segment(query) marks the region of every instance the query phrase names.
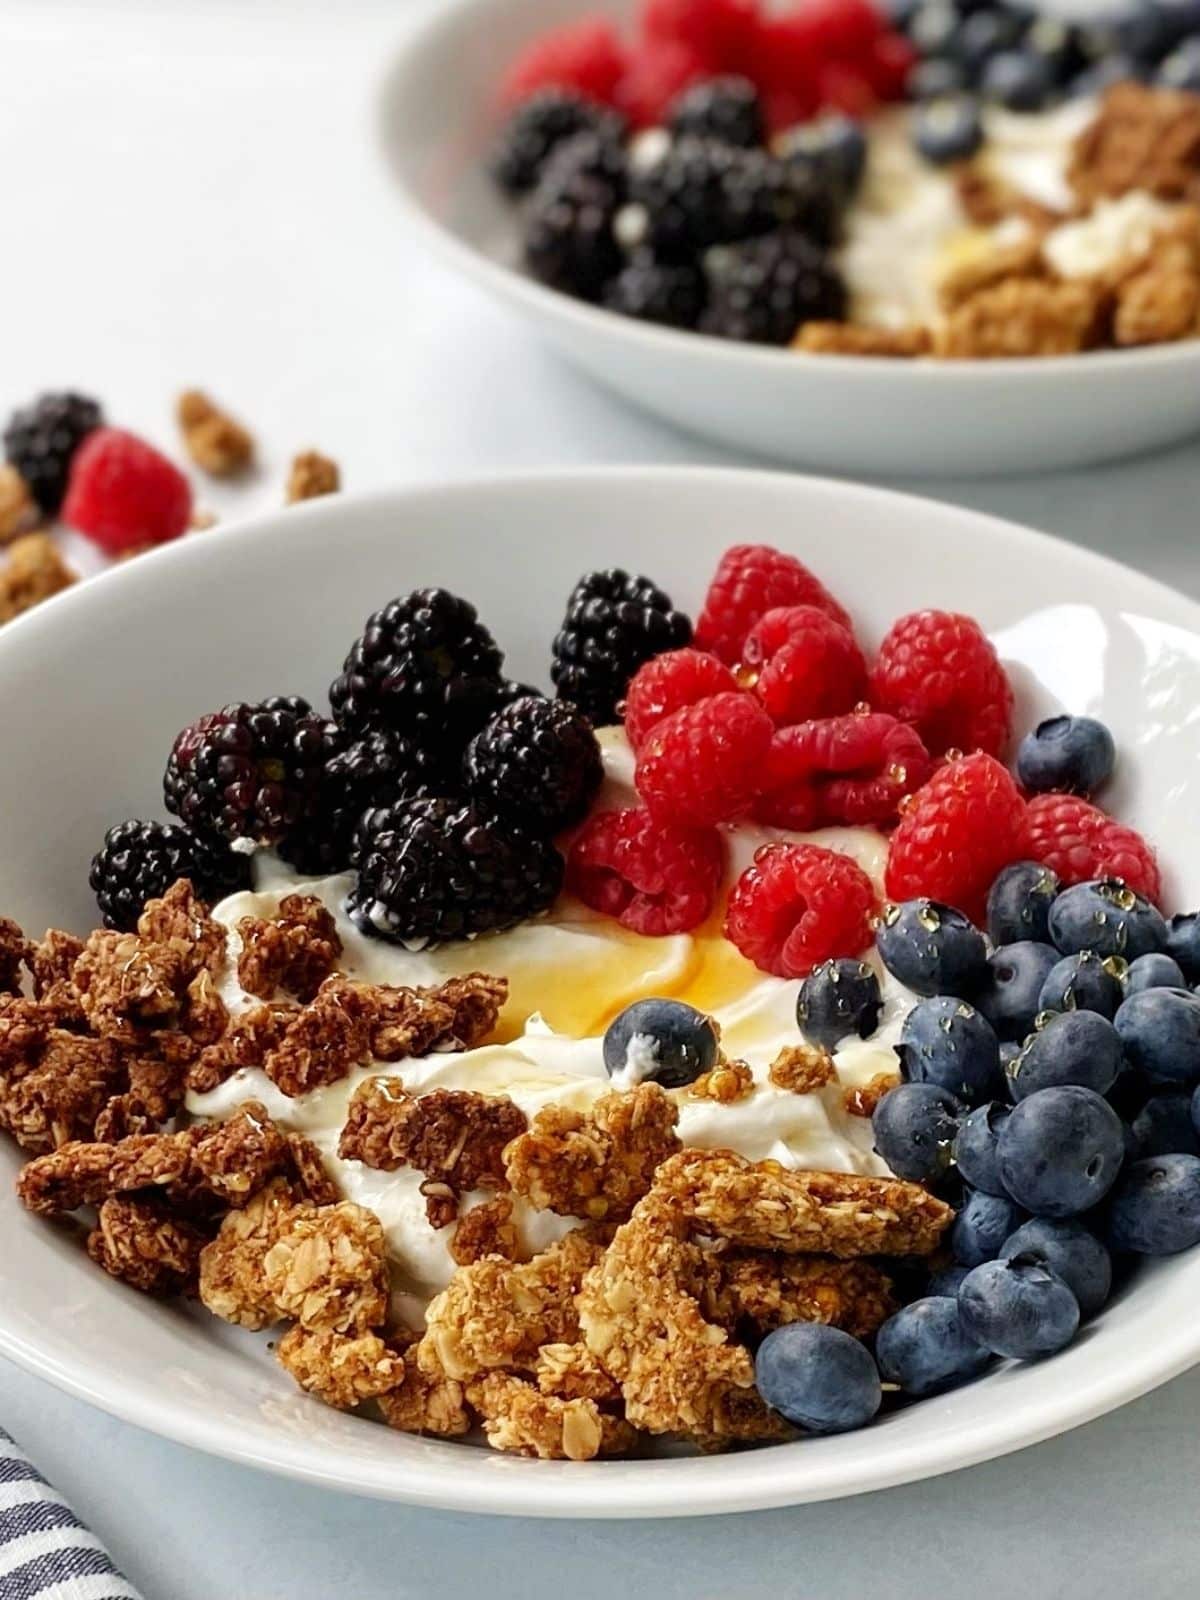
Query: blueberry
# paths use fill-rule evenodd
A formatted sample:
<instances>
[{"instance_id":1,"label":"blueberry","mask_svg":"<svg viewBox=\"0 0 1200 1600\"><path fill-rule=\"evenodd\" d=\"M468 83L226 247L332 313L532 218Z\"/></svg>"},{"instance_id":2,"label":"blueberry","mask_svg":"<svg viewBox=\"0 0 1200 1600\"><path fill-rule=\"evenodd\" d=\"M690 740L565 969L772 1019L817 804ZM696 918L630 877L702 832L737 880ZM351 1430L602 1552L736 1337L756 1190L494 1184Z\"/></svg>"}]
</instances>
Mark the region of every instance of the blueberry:
<instances>
[{"instance_id":1,"label":"blueberry","mask_svg":"<svg viewBox=\"0 0 1200 1600\"><path fill-rule=\"evenodd\" d=\"M953 54L966 68L973 78L977 78L990 60L1000 53L1009 50L1018 43L1024 30L1024 20L1013 12L985 9L976 12L964 22L953 41Z\"/></svg>"},{"instance_id":2,"label":"blueberry","mask_svg":"<svg viewBox=\"0 0 1200 1600\"><path fill-rule=\"evenodd\" d=\"M879 1101L872 1118L875 1150L898 1177L915 1182L930 1182L948 1170L961 1107L953 1095L932 1083L909 1082L898 1085Z\"/></svg>"},{"instance_id":3,"label":"blueberry","mask_svg":"<svg viewBox=\"0 0 1200 1600\"><path fill-rule=\"evenodd\" d=\"M1151 903L1118 879L1106 878L1076 885L1063 891L1050 908L1049 929L1051 940L1063 954L1072 954L1088 948L1103 956L1117 956L1129 961L1147 953L1164 949L1167 941L1167 927L1161 915Z\"/></svg>"},{"instance_id":4,"label":"blueberry","mask_svg":"<svg viewBox=\"0 0 1200 1600\"><path fill-rule=\"evenodd\" d=\"M1176 33L1168 13L1160 7L1142 0L1131 0L1100 21L1099 29L1109 49L1127 55L1136 61L1151 64L1158 62L1175 41Z\"/></svg>"},{"instance_id":5,"label":"blueberry","mask_svg":"<svg viewBox=\"0 0 1200 1600\"><path fill-rule=\"evenodd\" d=\"M879 953L887 969L905 986L920 996L945 995L969 996L987 974L987 946L981 933L960 911L933 900L919 899L887 906L875 936Z\"/></svg>"},{"instance_id":6,"label":"blueberry","mask_svg":"<svg viewBox=\"0 0 1200 1600\"><path fill-rule=\"evenodd\" d=\"M1043 15L1035 18L1025 36L1024 48L1041 58L1045 62L1054 86L1063 86L1083 67L1084 60L1079 41L1078 30L1069 23L1051 15Z\"/></svg>"},{"instance_id":7,"label":"blueberry","mask_svg":"<svg viewBox=\"0 0 1200 1600\"><path fill-rule=\"evenodd\" d=\"M951 1389L978 1376L990 1364L991 1354L963 1332L955 1298L931 1295L907 1305L881 1325L876 1337L876 1356L882 1378L910 1395L923 1396Z\"/></svg>"},{"instance_id":8,"label":"blueberry","mask_svg":"<svg viewBox=\"0 0 1200 1600\"><path fill-rule=\"evenodd\" d=\"M633 1082L649 1080L671 1089L688 1085L715 1065L718 1054L718 1036L711 1018L678 1000L653 998L639 1001L625 1008L608 1027L603 1040L603 1059L610 1077L627 1071Z\"/></svg>"},{"instance_id":9,"label":"blueberry","mask_svg":"<svg viewBox=\"0 0 1200 1600\"><path fill-rule=\"evenodd\" d=\"M1109 1242L1113 1248L1153 1256L1174 1254L1200 1243L1200 1157L1188 1154L1173 1153L1136 1161L1125 1170L1113 1191L1108 1209Z\"/></svg>"},{"instance_id":10,"label":"blueberry","mask_svg":"<svg viewBox=\"0 0 1200 1600\"><path fill-rule=\"evenodd\" d=\"M1193 38L1187 40L1165 57L1158 69L1156 76L1157 83L1166 88L1200 94L1200 40Z\"/></svg>"},{"instance_id":11,"label":"blueberry","mask_svg":"<svg viewBox=\"0 0 1200 1600\"><path fill-rule=\"evenodd\" d=\"M1036 1017L1043 1007L1040 1000L1048 976L1058 961L1058 953L1053 946L1026 940L1002 946L989 957L987 977L974 996L974 1003L991 1024L998 1037L1003 1040L1023 1039L1033 1028Z\"/></svg>"},{"instance_id":12,"label":"blueberry","mask_svg":"<svg viewBox=\"0 0 1200 1600\"><path fill-rule=\"evenodd\" d=\"M1191 1106L1191 1114L1194 1128L1200 1138L1200 1085L1198 1085L1192 1095Z\"/></svg>"},{"instance_id":13,"label":"blueberry","mask_svg":"<svg viewBox=\"0 0 1200 1600\"><path fill-rule=\"evenodd\" d=\"M1005 1188L1016 1201L1035 1216L1057 1218L1081 1214L1099 1202L1114 1183L1124 1155L1123 1125L1109 1104L1093 1091L1072 1084L1043 1090L1016 1104L998 1138L998 1165Z\"/></svg>"},{"instance_id":14,"label":"blueberry","mask_svg":"<svg viewBox=\"0 0 1200 1600\"><path fill-rule=\"evenodd\" d=\"M1156 988L1136 993L1126 999L1117 1011L1115 1025L1128 1061L1155 1082L1184 1086L1195 1084L1200 1078L1200 999L1187 989Z\"/></svg>"},{"instance_id":15,"label":"blueberry","mask_svg":"<svg viewBox=\"0 0 1200 1600\"><path fill-rule=\"evenodd\" d=\"M792 166L799 167L809 173L819 191L834 194L843 204L853 198L861 183L865 171L867 156L866 136L858 123L849 117L831 114L789 130L777 152Z\"/></svg>"},{"instance_id":16,"label":"blueberry","mask_svg":"<svg viewBox=\"0 0 1200 1600\"><path fill-rule=\"evenodd\" d=\"M1027 1039L1020 1053L1007 1069L1007 1079L1012 1099L1019 1101L1041 1090L1062 1085L1079 1085L1102 1096L1113 1086L1122 1065L1122 1044L1114 1024L1092 1010L1047 1014L1038 1030Z\"/></svg>"},{"instance_id":17,"label":"blueberry","mask_svg":"<svg viewBox=\"0 0 1200 1600\"><path fill-rule=\"evenodd\" d=\"M972 1269L961 1264L952 1264L931 1275L928 1284L928 1294L933 1297L948 1296L952 1298L957 1296L958 1289L968 1272Z\"/></svg>"},{"instance_id":18,"label":"blueberry","mask_svg":"<svg viewBox=\"0 0 1200 1600\"><path fill-rule=\"evenodd\" d=\"M1086 797L1095 793L1111 776L1115 760L1115 746L1111 733L1102 723L1090 717L1060 715L1044 721L1021 740L1016 761L1017 774L1023 786L1034 792L1068 792ZM1013 109L1036 109L1036 106L1019 107Z\"/></svg>"},{"instance_id":19,"label":"blueberry","mask_svg":"<svg viewBox=\"0 0 1200 1600\"><path fill-rule=\"evenodd\" d=\"M974 1269L962 1283L957 1301L964 1333L995 1354L1021 1360L1040 1358L1064 1348L1074 1336L1080 1320L1080 1307L1069 1287L1040 1261L1019 1257L988 1262Z\"/></svg>"},{"instance_id":20,"label":"blueberry","mask_svg":"<svg viewBox=\"0 0 1200 1600\"><path fill-rule=\"evenodd\" d=\"M1042 56L1024 49L1000 51L985 63L980 78L980 90L984 98L1002 105L1011 110L1028 112L1041 109L1049 99L1054 87L1053 75L1050 65Z\"/></svg>"},{"instance_id":21,"label":"blueberry","mask_svg":"<svg viewBox=\"0 0 1200 1600\"><path fill-rule=\"evenodd\" d=\"M879 1409L882 1393L876 1365L864 1344L841 1330L821 1324L794 1321L770 1333L759 1347L755 1363L755 1382L765 1402L794 1425L822 1435L857 1429L871 1420Z\"/></svg>"},{"instance_id":22,"label":"blueberry","mask_svg":"<svg viewBox=\"0 0 1200 1600\"><path fill-rule=\"evenodd\" d=\"M1131 1158L1135 1160L1172 1153L1200 1154L1200 1140L1192 1121L1191 1109L1193 1096L1187 1092L1168 1091L1150 1096L1131 1122L1132 1147Z\"/></svg>"},{"instance_id":23,"label":"blueberry","mask_svg":"<svg viewBox=\"0 0 1200 1600\"><path fill-rule=\"evenodd\" d=\"M969 158L977 152L984 140L984 131L978 103L969 96L961 95L932 100L919 107L914 116L913 139L918 153L933 165L944 165Z\"/></svg>"},{"instance_id":24,"label":"blueberry","mask_svg":"<svg viewBox=\"0 0 1200 1600\"><path fill-rule=\"evenodd\" d=\"M1077 98L1097 96L1116 83L1137 80L1144 76L1144 70L1131 57L1121 54L1104 57L1077 75L1070 84L1070 93Z\"/></svg>"},{"instance_id":25,"label":"blueberry","mask_svg":"<svg viewBox=\"0 0 1200 1600\"><path fill-rule=\"evenodd\" d=\"M1130 964L1125 975L1124 992L1127 996L1153 988L1183 988L1187 987L1184 975L1177 962L1166 953L1154 952L1137 958Z\"/></svg>"},{"instance_id":26,"label":"blueberry","mask_svg":"<svg viewBox=\"0 0 1200 1600\"><path fill-rule=\"evenodd\" d=\"M911 100L921 102L958 94L967 88L967 74L961 65L948 58L931 57L915 62L906 79L906 93Z\"/></svg>"},{"instance_id":27,"label":"blueberry","mask_svg":"<svg viewBox=\"0 0 1200 1600\"><path fill-rule=\"evenodd\" d=\"M959 31L960 19L952 6L939 0L928 0L913 11L908 28L909 37L921 56L927 57L943 55L949 52Z\"/></svg>"},{"instance_id":28,"label":"blueberry","mask_svg":"<svg viewBox=\"0 0 1200 1600\"><path fill-rule=\"evenodd\" d=\"M1081 1223L1072 1219L1060 1220L1032 1219L1020 1227L1005 1241L999 1257L1004 1260L1019 1256L1039 1261L1066 1283L1076 1297L1082 1318L1089 1317L1101 1308L1111 1292L1112 1276L1111 1258L1105 1246Z\"/></svg>"},{"instance_id":29,"label":"blueberry","mask_svg":"<svg viewBox=\"0 0 1200 1600\"><path fill-rule=\"evenodd\" d=\"M1173 916L1168 924L1165 952L1177 962L1189 984L1200 982L1200 911Z\"/></svg>"},{"instance_id":30,"label":"blueberry","mask_svg":"<svg viewBox=\"0 0 1200 1600\"><path fill-rule=\"evenodd\" d=\"M1049 910L1061 888L1058 877L1049 868L1033 862L1017 862L1003 869L993 882L987 898L987 929L993 944L998 946L1026 940L1044 943L1049 939Z\"/></svg>"},{"instance_id":31,"label":"blueberry","mask_svg":"<svg viewBox=\"0 0 1200 1600\"><path fill-rule=\"evenodd\" d=\"M955 1219L949 1237L950 1247L955 1261L970 1268L997 1257L1005 1239L1025 1220L1026 1213L1007 1196L987 1194L980 1191L971 1191Z\"/></svg>"},{"instance_id":32,"label":"blueberry","mask_svg":"<svg viewBox=\"0 0 1200 1600\"><path fill-rule=\"evenodd\" d=\"M799 1027L809 1040L831 1049L850 1034L864 1040L876 1031L882 1002L878 978L866 963L850 958L840 958L819 964L802 982L797 999L796 1014Z\"/></svg>"},{"instance_id":33,"label":"blueberry","mask_svg":"<svg viewBox=\"0 0 1200 1600\"><path fill-rule=\"evenodd\" d=\"M1082 951L1076 954L1062 957L1050 970L1039 996L1039 1010L1052 1012L1091 1011L1111 1021L1122 1001L1123 993L1121 981L1110 968L1108 960L1091 951ZM1156 961L1156 955L1139 959Z\"/></svg>"},{"instance_id":34,"label":"blueberry","mask_svg":"<svg viewBox=\"0 0 1200 1600\"><path fill-rule=\"evenodd\" d=\"M972 1110L960 1123L953 1146L953 1156L962 1177L972 1188L991 1195L1003 1195L1005 1191L997 1163L997 1143L1000 1132L1011 1111L1011 1107L997 1101L991 1101Z\"/></svg>"},{"instance_id":35,"label":"blueberry","mask_svg":"<svg viewBox=\"0 0 1200 1600\"><path fill-rule=\"evenodd\" d=\"M995 1095L1000 1085L999 1050L994 1031L980 1012L970 1005L951 996L936 996L920 1001L905 1018L897 1051L908 1080L936 1084L972 1104Z\"/></svg>"}]
</instances>

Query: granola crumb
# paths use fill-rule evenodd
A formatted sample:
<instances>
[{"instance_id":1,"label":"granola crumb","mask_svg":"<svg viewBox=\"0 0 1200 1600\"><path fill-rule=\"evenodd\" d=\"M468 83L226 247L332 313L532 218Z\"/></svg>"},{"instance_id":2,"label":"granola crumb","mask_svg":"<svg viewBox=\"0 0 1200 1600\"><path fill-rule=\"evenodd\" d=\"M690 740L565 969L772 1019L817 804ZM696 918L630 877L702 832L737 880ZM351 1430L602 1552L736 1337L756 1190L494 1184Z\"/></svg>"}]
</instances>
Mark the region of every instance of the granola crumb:
<instances>
[{"instance_id":1,"label":"granola crumb","mask_svg":"<svg viewBox=\"0 0 1200 1600\"><path fill-rule=\"evenodd\" d=\"M253 436L245 427L217 405L203 391L193 389L182 392L177 403L177 416L187 454L197 467L215 477L229 477L243 472L253 464L255 448Z\"/></svg>"},{"instance_id":2,"label":"granola crumb","mask_svg":"<svg viewBox=\"0 0 1200 1600\"><path fill-rule=\"evenodd\" d=\"M819 1045L804 1043L794 1046L783 1046L769 1067L769 1080L775 1087L798 1094L815 1092L834 1080L836 1074L833 1060L828 1050Z\"/></svg>"},{"instance_id":3,"label":"granola crumb","mask_svg":"<svg viewBox=\"0 0 1200 1600\"><path fill-rule=\"evenodd\" d=\"M735 1332L747 1322L759 1337L787 1323L799 1320L829 1324L860 1338L870 1337L897 1308L890 1279L872 1262L863 1260L834 1261L826 1257L803 1255L786 1256L764 1251L738 1251L714 1258L714 1279L700 1299L707 1319Z\"/></svg>"},{"instance_id":4,"label":"granola crumb","mask_svg":"<svg viewBox=\"0 0 1200 1600\"><path fill-rule=\"evenodd\" d=\"M1008 279L971 295L950 312L936 334L936 354L948 359L1009 358L1075 354L1097 344L1104 298L1098 287L1083 280L1055 283L1026 279Z\"/></svg>"},{"instance_id":5,"label":"granola crumb","mask_svg":"<svg viewBox=\"0 0 1200 1600\"><path fill-rule=\"evenodd\" d=\"M912 359L929 354L931 347L931 334L925 326L914 326L895 329L833 321L812 321L804 323L793 340L792 348L807 353L886 357L900 359Z\"/></svg>"},{"instance_id":6,"label":"granola crumb","mask_svg":"<svg viewBox=\"0 0 1200 1600\"><path fill-rule=\"evenodd\" d=\"M636 1443L636 1431L621 1418L602 1413L594 1401L585 1398L563 1399L543 1394L528 1381L506 1373L492 1372L468 1386L468 1398L480 1415L487 1440L493 1449L545 1459L593 1460L596 1456L626 1454Z\"/></svg>"},{"instance_id":7,"label":"granola crumb","mask_svg":"<svg viewBox=\"0 0 1200 1600\"><path fill-rule=\"evenodd\" d=\"M239 921L237 931L242 942L237 964L238 981L247 992L267 1001L273 999L281 990L305 1003L313 999L325 978L331 974L343 947L332 915L316 896L289 894L280 901L276 915L269 920L248 915Z\"/></svg>"},{"instance_id":8,"label":"granola crumb","mask_svg":"<svg viewBox=\"0 0 1200 1600\"><path fill-rule=\"evenodd\" d=\"M299 453L293 460L286 488L286 504L292 504L337 492L341 488L340 472L336 462L315 450Z\"/></svg>"},{"instance_id":9,"label":"granola crumb","mask_svg":"<svg viewBox=\"0 0 1200 1600\"><path fill-rule=\"evenodd\" d=\"M98 1212L97 1225L87 1239L88 1253L105 1271L141 1291L156 1295L171 1295L196 1291L200 1256L206 1236L192 1224L171 1215L156 1202L115 1196L104 1201Z\"/></svg>"},{"instance_id":10,"label":"granola crumb","mask_svg":"<svg viewBox=\"0 0 1200 1600\"><path fill-rule=\"evenodd\" d=\"M1040 239L1032 234L1009 245L994 245L957 263L944 273L938 284L938 297L943 310L951 311L980 291L1012 279L1035 280L1047 277L1046 266L1042 256Z\"/></svg>"},{"instance_id":11,"label":"granola crumb","mask_svg":"<svg viewBox=\"0 0 1200 1600\"><path fill-rule=\"evenodd\" d=\"M843 1096L843 1108L850 1115L866 1118L871 1118L881 1099L901 1082L900 1074L892 1072L883 1072L874 1075L865 1085L846 1089Z\"/></svg>"},{"instance_id":12,"label":"granola crumb","mask_svg":"<svg viewBox=\"0 0 1200 1600\"><path fill-rule=\"evenodd\" d=\"M585 1114L561 1105L549 1105L536 1115L528 1131L512 1142L506 1153L505 1167L509 1186L539 1209L595 1221L624 1219L650 1187L658 1166L680 1147L675 1128L679 1112L673 1100L656 1084L644 1082L631 1091L606 1093Z\"/></svg>"},{"instance_id":13,"label":"granola crumb","mask_svg":"<svg viewBox=\"0 0 1200 1600\"><path fill-rule=\"evenodd\" d=\"M0 993L19 994L22 986L22 968L30 959L33 948L16 922L6 917L0 917Z\"/></svg>"},{"instance_id":14,"label":"granola crumb","mask_svg":"<svg viewBox=\"0 0 1200 1600\"><path fill-rule=\"evenodd\" d=\"M266 1184L241 1208L229 1212L223 1219L214 1239L204 1247L199 1260L199 1297L208 1310L224 1320L256 1331L277 1324L283 1314L267 1283L264 1262L286 1222L290 1220L298 1207L294 1191L286 1179L279 1177Z\"/></svg>"},{"instance_id":15,"label":"granola crumb","mask_svg":"<svg viewBox=\"0 0 1200 1600\"><path fill-rule=\"evenodd\" d=\"M487 1256L498 1256L509 1261L517 1261L519 1254L518 1234L513 1219L513 1205L511 1197L506 1194L499 1194L489 1200L471 1207L459 1217L449 1244L450 1255L458 1266L467 1266Z\"/></svg>"},{"instance_id":16,"label":"granola crumb","mask_svg":"<svg viewBox=\"0 0 1200 1600\"><path fill-rule=\"evenodd\" d=\"M55 1013L59 1022L67 1026L84 1024L84 1015L73 980L74 965L83 949L83 942L75 936L62 930L48 928L42 940L29 946L25 958L32 982L33 993L46 1009Z\"/></svg>"},{"instance_id":17,"label":"granola crumb","mask_svg":"<svg viewBox=\"0 0 1200 1600\"><path fill-rule=\"evenodd\" d=\"M500 1011L508 995L508 981L478 971L451 978L438 986L419 988L381 986L376 990L377 1013L371 1027L371 1053L376 1059L387 1062L448 1050L468 1050L484 1042L495 1031Z\"/></svg>"},{"instance_id":18,"label":"granola crumb","mask_svg":"<svg viewBox=\"0 0 1200 1600\"><path fill-rule=\"evenodd\" d=\"M1075 140L1067 175L1075 194L1087 205L1101 198L1117 198L1133 190L1145 190L1161 199L1200 200L1200 100L1194 95L1125 81L1107 90L1097 115Z\"/></svg>"},{"instance_id":19,"label":"granola crumb","mask_svg":"<svg viewBox=\"0 0 1200 1600\"><path fill-rule=\"evenodd\" d=\"M262 1066L268 1054L281 1043L291 1022L299 1015L299 1007L289 1004L267 1003L242 1013L231 1021L220 1038L202 1050L196 1060L186 1068L186 1086L189 1091L199 1094L210 1092L239 1070Z\"/></svg>"},{"instance_id":20,"label":"granola crumb","mask_svg":"<svg viewBox=\"0 0 1200 1600\"><path fill-rule=\"evenodd\" d=\"M542 1393L565 1399L585 1398L600 1401L619 1401L621 1397L619 1386L582 1342L564 1343L544 1344L537 1355L536 1376L537 1384Z\"/></svg>"},{"instance_id":21,"label":"granola crumb","mask_svg":"<svg viewBox=\"0 0 1200 1600\"><path fill-rule=\"evenodd\" d=\"M377 1012L377 993L373 986L335 977L327 978L311 1001L293 1015L278 1043L265 1054L263 1068L281 1092L292 1098L346 1077L355 1065L365 1064L370 1057L370 1038Z\"/></svg>"},{"instance_id":22,"label":"granola crumb","mask_svg":"<svg viewBox=\"0 0 1200 1600\"><path fill-rule=\"evenodd\" d=\"M688 1098L709 1100L722 1104L731 1104L748 1097L754 1090L754 1081L752 1071L744 1061L722 1059L716 1067L694 1080L687 1090Z\"/></svg>"},{"instance_id":23,"label":"granola crumb","mask_svg":"<svg viewBox=\"0 0 1200 1600\"><path fill-rule=\"evenodd\" d=\"M97 1119L111 1097L122 1090L125 1076L120 1052L110 1040L94 1038L49 1025L52 1019L38 1016L38 1004L13 998L0 1025L0 1128L8 1132L24 1150L33 1155L49 1152L69 1142L92 1139Z\"/></svg>"},{"instance_id":24,"label":"granola crumb","mask_svg":"<svg viewBox=\"0 0 1200 1600\"><path fill-rule=\"evenodd\" d=\"M405 1355L402 1382L378 1396L378 1404L385 1423L399 1431L443 1437L455 1437L467 1433L473 1424L466 1405L463 1384L438 1373L425 1371Z\"/></svg>"},{"instance_id":25,"label":"granola crumb","mask_svg":"<svg viewBox=\"0 0 1200 1600\"><path fill-rule=\"evenodd\" d=\"M303 1389L336 1409L350 1410L398 1385L404 1377L404 1358L391 1350L380 1336L372 1332L348 1335L326 1328L310 1329L296 1323L282 1338L276 1348L277 1359Z\"/></svg>"},{"instance_id":26,"label":"granola crumb","mask_svg":"<svg viewBox=\"0 0 1200 1600\"><path fill-rule=\"evenodd\" d=\"M1126 281L1117 291L1113 330L1114 342L1123 347L1173 342L1195 334L1200 313L1200 278L1195 271L1162 265L1152 257L1152 264Z\"/></svg>"},{"instance_id":27,"label":"granola crumb","mask_svg":"<svg viewBox=\"0 0 1200 1600\"><path fill-rule=\"evenodd\" d=\"M13 540L36 529L42 522L42 514L23 477L17 469L7 462L0 464L0 544L8 544Z\"/></svg>"},{"instance_id":28,"label":"granola crumb","mask_svg":"<svg viewBox=\"0 0 1200 1600\"><path fill-rule=\"evenodd\" d=\"M10 545L7 560L0 569L0 623L6 622L66 589L76 582L76 574L66 565L50 537L42 532L21 534Z\"/></svg>"},{"instance_id":29,"label":"granola crumb","mask_svg":"<svg viewBox=\"0 0 1200 1600\"><path fill-rule=\"evenodd\" d=\"M375 1213L346 1200L335 1205L293 1212L284 1222L279 1235L263 1259L266 1286L283 1312L309 1328L331 1328L343 1334L381 1326L388 1308L388 1272L383 1227Z\"/></svg>"}]
</instances>

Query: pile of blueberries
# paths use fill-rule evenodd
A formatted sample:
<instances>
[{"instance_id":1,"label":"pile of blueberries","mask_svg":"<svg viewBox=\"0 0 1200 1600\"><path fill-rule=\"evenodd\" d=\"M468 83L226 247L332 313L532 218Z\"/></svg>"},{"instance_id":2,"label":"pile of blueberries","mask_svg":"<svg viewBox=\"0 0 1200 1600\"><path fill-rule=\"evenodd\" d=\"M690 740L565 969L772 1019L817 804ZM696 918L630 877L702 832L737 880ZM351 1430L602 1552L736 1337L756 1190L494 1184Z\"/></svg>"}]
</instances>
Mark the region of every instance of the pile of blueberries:
<instances>
[{"instance_id":1,"label":"pile of blueberries","mask_svg":"<svg viewBox=\"0 0 1200 1600\"><path fill-rule=\"evenodd\" d=\"M984 141L980 105L984 100L1023 112L1042 110L1061 99L1096 94L1122 80L1140 80L1200 93L1200 5L1194 0L1132 0L1076 23L1043 13L1019 0L896 0L894 19L919 54L908 81L909 96L919 103L913 126L914 144L927 159L940 163L970 158Z\"/></svg>"}]
</instances>

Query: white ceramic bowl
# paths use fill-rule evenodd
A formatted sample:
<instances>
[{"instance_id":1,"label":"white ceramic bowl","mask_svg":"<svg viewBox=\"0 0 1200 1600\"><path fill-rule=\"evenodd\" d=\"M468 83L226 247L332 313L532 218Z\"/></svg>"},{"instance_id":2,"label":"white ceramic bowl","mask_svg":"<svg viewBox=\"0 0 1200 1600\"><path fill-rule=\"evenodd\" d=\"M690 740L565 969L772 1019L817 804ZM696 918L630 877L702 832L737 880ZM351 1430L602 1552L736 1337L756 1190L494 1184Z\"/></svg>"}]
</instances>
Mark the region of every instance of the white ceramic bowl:
<instances>
[{"instance_id":1,"label":"white ceramic bowl","mask_svg":"<svg viewBox=\"0 0 1200 1600\"><path fill-rule=\"evenodd\" d=\"M320 697L367 613L398 591L439 582L476 599L520 678L545 680L549 642L570 587L584 569L617 563L650 572L691 610L724 547L749 537L798 552L852 608L866 641L876 641L895 614L930 603L962 608L982 618L1014 671L1021 723L1055 706L1100 714L1113 728L1123 760L1113 804L1162 842L1176 902L1200 900L1195 729L1200 701L1200 608L1132 572L1017 527L943 505L819 480L698 470L634 470L561 473L322 502L183 543L105 574L0 631L0 814L4 819L0 908L37 934L49 923L87 930L96 915L85 882L88 857L110 822L155 812L164 753L183 722L230 699L290 691ZM1083 1422L1166 1380L1200 1358L1200 1251L1150 1268L1063 1354L1043 1364L1001 1369L957 1393L917 1404L860 1433L714 1457L578 1464L538 1462L406 1435L330 1410L300 1393L270 1358L264 1337L239 1333L199 1310L145 1299L106 1277L85 1258L72 1232L26 1215L12 1193L18 1152L0 1137L0 1351L91 1402L164 1435L246 1462L343 1489L438 1506L528 1515L639 1516L729 1511L841 1496L946 1471L1031 1443Z\"/></svg>"},{"instance_id":2,"label":"white ceramic bowl","mask_svg":"<svg viewBox=\"0 0 1200 1600\"><path fill-rule=\"evenodd\" d=\"M521 271L515 214L484 173L481 160L495 131L494 94L503 68L518 48L545 27L596 9L594 0L441 0L405 40L387 78L382 107L383 140L401 198L433 247L490 293L506 301L570 361L635 404L674 424L741 450L819 468L855 473L954 475L1029 471L1109 460L1186 437L1200 428L1200 342L1045 360L934 362L822 356L745 345L643 324L546 289ZM604 9L620 17L632 9L632 0L605 0Z\"/></svg>"}]
</instances>

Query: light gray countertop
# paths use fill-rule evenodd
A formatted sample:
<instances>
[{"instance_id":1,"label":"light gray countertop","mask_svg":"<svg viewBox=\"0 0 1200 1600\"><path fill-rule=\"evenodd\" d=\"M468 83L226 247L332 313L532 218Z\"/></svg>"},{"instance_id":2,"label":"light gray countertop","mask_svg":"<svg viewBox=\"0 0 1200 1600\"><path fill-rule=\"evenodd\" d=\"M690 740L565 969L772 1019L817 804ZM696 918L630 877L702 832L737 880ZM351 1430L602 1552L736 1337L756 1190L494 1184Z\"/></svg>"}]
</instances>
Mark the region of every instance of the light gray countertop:
<instances>
[{"instance_id":1,"label":"light gray countertop","mask_svg":"<svg viewBox=\"0 0 1200 1600\"><path fill-rule=\"evenodd\" d=\"M631 414L541 351L511 317L419 253L393 206L374 135L374 93L408 9L402 0L290 0L193 0L166 7L143 0L6 0L0 8L0 147L6 151L3 344L0 413L45 386L73 384L103 397L110 416L170 445L172 397L186 384L208 385L261 433L266 469L256 487L204 497L228 516L274 503L291 452L315 444L340 460L349 489L554 463L732 461L732 457ZM1173 1595L1200 1566L1194 1483L1200 1371L1070 1436L956 1476L837 1504L700 1522L542 1523L433 1514L322 1493L200 1456L116 1422L0 1362L0 1419L57 1482L151 1600L323 1600L332 1595L553 1597L809 1595L831 1600L966 1593L1098 1599ZM1200 454L1191 446L1105 469L1018 481L903 485L1035 525L1121 558L1200 596Z\"/></svg>"}]
</instances>

